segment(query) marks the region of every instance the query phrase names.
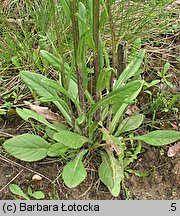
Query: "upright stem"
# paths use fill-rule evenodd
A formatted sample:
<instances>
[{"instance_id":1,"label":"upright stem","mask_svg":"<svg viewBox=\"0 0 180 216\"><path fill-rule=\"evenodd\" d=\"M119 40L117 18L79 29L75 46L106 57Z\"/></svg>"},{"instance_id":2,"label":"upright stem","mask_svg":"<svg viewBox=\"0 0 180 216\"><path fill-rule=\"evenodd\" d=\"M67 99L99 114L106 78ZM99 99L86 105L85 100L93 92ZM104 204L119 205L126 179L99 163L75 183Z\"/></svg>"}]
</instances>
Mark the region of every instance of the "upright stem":
<instances>
[{"instance_id":1,"label":"upright stem","mask_svg":"<svg viewBox=\"0 0 180 216\"><path fill-rule=\"evenodd\" d=\"M112 52L112 66L114 70L116 66L116 39L114 27L113 16L112 17L111 7L110 0L107 0L107 8L109 20L111 34L111 38ZM109 106L109 112L107 120L107 127L108 129L112 116L112 108L113 107ZM112 72L110 82L110 91L112 91L114 78L114 74Z\"/></svg>"},{"instance_id":2,"label":"upright stem","mask_svg":"<svg viewBox=\"0 0 180 216\"><path fill-rule=\"evenodd\" d=\"M74 49L75 63L75 67L77 79L78 85L78 92L80 105L82 109L81 115L85 115L86 113L85 97L84 90L83 79L83 75L80 68L79 67L77 58L77 54L79 42L79 36L78 19L76 15L75 15L77 12L78 11L77 0L71 0L71 14L73 34ZM85 123L83 123L82 126L82 133L85 137L86 134Z\"/></svg>"},{"instance_id":3,"label":"upright stem","mask_svg":"<svg viewBox=\"0 0 180 216\"><path fill-rule=\"evenodd\" d=\"M65 72L64 66L63 49L60 42L61 34L58 22L58 13L55 6L55 2L52 0L50 0L51 7L53 12L53 19L55 20L54 25L56 33L58 39L57 42L57 46L58 54L61 56L62 60L61 75L61 79L62 85L67 91L68 89L67 78ZM68 104L69 109L69 113L73 127L75 125L74 120L73 111L70 99L64 95L64 99Z\"/></svg>"},{"instance_id":4,"label":"upright stem","mask_svg":"<svg viewBox=\"0 0 180 216\"><path fill-rule=\"evenodd\" d=\"M78 12L77 1L75 0L71 0L71 4L72 22L73 36L74 44L74 48L75 62L75 66L77 78L78 86L79 99L82 109L82 113L80 114L84 114L86 113L85 106L85 99L83 83L83 76L81 71L80 70L77 59L77 52L78 50L79 36L78 21L77 16L74 15Z\"/></svg>"},{"instance_id":5,"label":"upright stem","mask_svg":"<svg viewBox=\"0 0 180 216\"><path fill-rule=\"evenodd\" d=\"M100 94L96 92L97 79L98 79L100 72L100 65L99 48L99 22L100 4L100 0L93 0L93 37L95 45L94 56L94 78L93 93L95 96L95 101L98 101L100 98ZM96 114L96 120L100 121L100 110L98 110Z\"/></svg>"},{"instance_id":6,"label":"upright stem","mask_svg":"<svg viewBox=\"0 0 180 216\"><path fill-rule=\"evenodd\" d=\"M127 43L126 41L122 41L118 46L118 59L117 57L118 62L117 69L117 78L119 77L122 72L123 72L126 67L127 61L126 51L127 47Z\"/></svg>"}]
</instances>

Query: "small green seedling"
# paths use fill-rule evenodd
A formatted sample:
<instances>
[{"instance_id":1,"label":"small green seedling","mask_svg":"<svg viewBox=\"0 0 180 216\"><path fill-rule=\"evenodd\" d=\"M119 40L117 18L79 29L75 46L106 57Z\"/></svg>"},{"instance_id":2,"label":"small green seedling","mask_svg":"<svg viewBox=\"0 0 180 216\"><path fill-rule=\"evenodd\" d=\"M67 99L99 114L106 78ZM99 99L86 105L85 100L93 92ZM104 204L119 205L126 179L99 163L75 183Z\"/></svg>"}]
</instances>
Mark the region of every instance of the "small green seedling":
<instances>
[{"instance_id":1,"label":"small green seedling","mask_svg":"<svg viewBox=\"0 0 180 216\"><path fill-rule=\"evenodd\" d=\"M34 191L34 193L32 189L29 185L28 189L27 194L23 192L21 188L16 184L10 184L9 187L10 191L14 194L19 196L27 200L30 200L34 198L35 199L44 199L45 197L44 193L41 191Z\"/></svg>"}]
</instances>

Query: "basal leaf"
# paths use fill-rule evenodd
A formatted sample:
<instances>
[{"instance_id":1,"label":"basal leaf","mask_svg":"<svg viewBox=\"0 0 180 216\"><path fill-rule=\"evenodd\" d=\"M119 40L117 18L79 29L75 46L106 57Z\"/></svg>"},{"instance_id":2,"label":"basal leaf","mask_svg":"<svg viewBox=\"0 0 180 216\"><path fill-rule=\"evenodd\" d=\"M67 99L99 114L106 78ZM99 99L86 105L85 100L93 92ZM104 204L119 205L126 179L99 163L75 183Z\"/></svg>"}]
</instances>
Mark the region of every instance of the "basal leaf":
<instances>
[{"instance_id":1,"label":"basal leaf","mask_svg":"<svg viewBox=\"0 0 180 216\"><path fill-rule=\"evenodd\" d=\"M102 163L101 164L99 167L98 172L99 177L102 182L109 188L113 188L114 186L113 172L111 166L109 158L107 154L103 152L101 152Z\"/></svg>"},{"instance_id":2,"label":"basal leaf","mask_svg":"<svg viewBox=\"0 0 180 216\"><path fill-rule=\"evenodd\" d=\"M67 163L63 170L62 175L62 179L63 177L64 182L69 188L73 188L80 184L85 178L86 178L87 174L86 170L82 162L82 159L85 154L86 154L87 150L83 150L85 151L81 151L75 158L75 159Z\"/></svg>"},{"instance_id":3,"label":"basal leaf","mask_svg":"<svg viewBox=\"0 0 180 216\"><path fill-rule=\"evenodd\" d=\"M69 148L77 149L81 147L85 142L89 142L89 139L85 137L75 133L69 131L65 131L65 130L54 134L54 139L60 143L61 143L68 147Z\"/></svg>"},{"instance_id":4,"label":"basal leaf","mask_svg":"<svg viewBox=\"0 0 180 216\"><path fill-rule=\"evenodd\" d=\"M171 130L158 130L149 133L145 135L133 137L127 139L140 140L144 141L144 142L154 146L161 146L169 144L177 141L180 140L180 132L175 131Z\"/></svg>"},{"instance_id":5,"label":"basal leaf","mask_svg":"<svg viewBox=\"0 0 180 216\"><path fill-rule=\"evenodd\" d=\"M112 152L109 151L111 150L106 150L106 154L105 152L101 152L102 162L99 168L98 172L100 179L108 188L112 194L112 195L116 197L119 195L121 186L121 182L123 179L123 166L118 159L115 158Z\"/></svg>"},{"instance_id":6,"label":"basal leaf","mask_svg":"<svg viewBox=\"0 0 180 216\"><path fill-rule=\"evenodd\" d=\"M61 143L54 143L56 144L52 144L49 148L47 154L48 156L53 157L60 156L64 155L64 154L67 150L68 148Z\"/></svg>"},{"instance_id":7,"label":"basal leaf","mask_svg":"<svg viewBox=\"0 0 180 216\"><path fill-rule=\"evenodd\" d=\"M50 124L44 117L39 114L34 112L34 111L24 108L23 109L17 108L16 111L17 113L23 120L28 121L29 118L32 118L41 123L49 127L50 128L55 130L56 128L55 126L54 128L53 124Z\"/></svg>"},{"instance_id":8,"label":"basal leaf","mask_svg":"<svg viewBox=\"0 0 180 216\"><path fill-rule=\"evenodd\" d=\"M4 146L5 150L12 155L17 158L24 161L29 161L29 162L41 160L47 156L47 152L50 146L50 144L45 140L39 136L31 134L22 134L24 135L19 135L5 141Z\"/></svg>"},{"instance_id":9,"label":"basal leaf","mask_svg":"<svg viewBox=\"0 0 180 216\"><path fill-rule=\"evenodd\" d=\"M63 70L61 70L62 68L62 64L64 63L60 57L58 57L58 58L51 53L47 51L43 50L41 50L40 53L43 58L55 69L60 72ZM64 66L63 64L65 70L68 72L70 70L69 65L65 63Z\"/></svg>"},{"instance_id":10,"label":"basal leaf","mask_svg":"<svg viewBox=\"0 0 180 216\"><path fill-rule=\"evenodd\" d=\"M121 160L116 159L113 154L113 153L108 150L107 152L110 159L111 167L112 167L114 183L114 187L113 188L109 188L110 191L113 196L116 197L119 195L121 187L121 183L124 177L124 175L123 164L119 161Z\"/></svg>"}]
</instances>

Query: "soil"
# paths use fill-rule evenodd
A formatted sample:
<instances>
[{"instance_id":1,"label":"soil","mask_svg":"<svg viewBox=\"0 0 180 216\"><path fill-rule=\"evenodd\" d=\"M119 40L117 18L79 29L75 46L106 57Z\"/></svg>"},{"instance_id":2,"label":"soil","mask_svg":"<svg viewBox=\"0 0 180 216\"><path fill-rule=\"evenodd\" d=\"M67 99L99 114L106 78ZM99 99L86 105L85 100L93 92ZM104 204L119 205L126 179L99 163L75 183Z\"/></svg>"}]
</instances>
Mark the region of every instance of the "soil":
<instances>
[{"instance_id":1,"label":"soil","mask_svg":"<svg viewBox=\"0 0 180 216\"><path fill-rule=\"evenodd\" d=\"M116 199L121 200L126 198L123 190L119 196L120 197L115 198L110 194L108 190L98 178L97 170L98 164L91 162L87 169L88 173L88 176L84 182L74 189L70 189L65 186L60 176L63 166L63 162L57 159L53 161L49 159L46 159L39 162L27 163L16 159L8 155L3 151L2 144L4 140L1 139L0 144L0 171L1 175L0 188L0 200L14 199L18 197L9 191L9 183L17 183L25 193L29 185L34 190L42 190L45 194L45 199L65 199L106 200ZM180 178L180 166L179 155L169 158L167 154L168 147L158 148L145 146L145 150L131 166L132 170L145 171L149 172L149 177L140 177L130 174L128 179L126 179L125 184L129 191L129 199L138 200L171 200L169 199L178 200L180 197L180 184L179 186ZM27 124L23 124L22 120L16 118L16 121L8 122L14 128L9 128L9 126L4 124L4 120L1 119L0 128L4 126L3 130L7 135L11 130L11 134L28 132L31 127ZM38 174L42 176L42 180L33 182L32 177L34 174ZM21 199L23 198L19 197L17 198Z\"/></svg>"}]
</instances>

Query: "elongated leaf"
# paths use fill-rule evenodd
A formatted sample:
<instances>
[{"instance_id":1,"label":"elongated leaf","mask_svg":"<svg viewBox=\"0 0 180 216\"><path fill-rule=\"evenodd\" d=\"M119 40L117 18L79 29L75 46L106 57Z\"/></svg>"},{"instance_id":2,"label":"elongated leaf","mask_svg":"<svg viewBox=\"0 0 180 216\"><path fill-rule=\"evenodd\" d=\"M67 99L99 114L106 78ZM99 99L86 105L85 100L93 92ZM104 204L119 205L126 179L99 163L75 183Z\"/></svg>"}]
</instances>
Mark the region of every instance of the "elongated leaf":
<instances>
[{"instance_id":1,"label":"elongated leaf","mask_svg":"<svg viewBox=\"0 0 180 216\"><path fill-rule=\"evenodd\" d=\"M121 118L124 112L124 111L128 105L128 104L123 103L122 105L118 106L116 113L113 118L111 123L110 124L110 133L112 134L118 125ZM136 90L138 91L133 92L129 99L132 100L136 99L142 88L142 87L141 85L139 89ZM115 135L115 136L119 136L116 134L119 134L118 131L117 131ZM113 106L113 109L116 109L117 105L116 104L114 108Z\"/></svg>"},{"instance_id":2,"label":"elongated leaf","mask_svg":"<svg viewBox=\"0 0 180 216\"><path fill-rule=\"evenodd\" d=\"M58 98L57 91L51 88L44 83L42 83L42 80L46 78L44 75L43 77L43 75L28 71L23 71L21 72L20 73L21 77L25 83L29 86L34 90L38 93L37 94L43 97L53 97Z\"/></svg>"},{"instance_id":3,"label":"elongated leaf","mask_svg":"<svg viewBox=\"0 0 180 216\"><path fill-rule=\"evenodd\" d=\"M123 120L120 124L117 130L117 135L118 137L120 133L123 133L129 131L134 130L139 127L142 123L144 118L144 115L142 114L137 114L133 115Z\"/></svg>"},{"instance_id":4,"label":"elongated leaf","mask_svg":"<svg viewBox=\"0 0 180 216\"><path fill-rule=\"evenodd\" d=\"M21 77L25 83L29 86L34 90L36 91L39 96L46 98L46 97L51 98L59 98L59 101L56 100L52 101L59 109L63 115L66 119L69 124L72 125L70 116L69 115L68 110L68 106L61 98L61 101L58 95L56 90L50 87L44 82L41 81L47 79L45 76L39 74L27 71L23 71L21 72L20 73ZM61 102L61 103L59 102L60 100Z\"/></svg>"},{"instance_id":5,"label":"elongated leaf","mask_svg":"<svg viewBox=\"0 0 180 216\"><path fill-rule=\"evenodd\" d=\"M80 111L81 109L77 100L75 100L77 99L72 96L74 95L72 95L65 89L59 84L54 80L48 79L47 78L41 81L44 82L47 86L51 87L51 88L56 90L69 97L75 105L78 110Z\"/></svg>"},{"instance_id":6,"label":"elongated leaf","mask_svg":"<svg viewBox=\"0 0 180 216\"><path fill-rule=\"evenodd\" d=\"M71 14L68 2L67 0L60 0L60 2L66 15L70 20L71 18Z\"/></svg>"},{"instance_id":7,"label":"elongated leaf","mask_svg":"<svg viewBox=\"0 0 180 216\"><path fill-rule=\"evenodd\" d=\"M82 162L82 159L85 154L86 154L87 150L83 150L85 151L82 151L77 155L75 159L67 163L67 164L64 168L62 173L62 177L64 181L64 182L69 188L73 188L80 184L85 178L86 178L87 174L86 170Z\"/></svg>"},{"instance_id":8,"label":"elongated leaf","mask_svg":"<svg viewBox=\"0 0 180 216\"><path fill-rule=\"evenodd\" d=\"M52 123L51 125L44 117L39 114L34 112L34 111L24 108L23 109L17 108L16 107L16 111L19 116L26 121L28 121L29 118L32 118L41 123L47 126L52 129L56 130L56 126L55 128Z\"/></svg>"},{"instance_id":9,"label":"elongated leaf","mask_svg":"<svg viewBox=\"0 0 180 216\"><path fill-rule=\"evenodd\" d=\"M10 191L14 194L22 197L27 200L30 200L30 197L22 191L22 190L18 185L14 184L10 184L9 187Z\"/></svg>"},{"instance_id":10,"label":"elongated leaf","mask_svg":"<svg viewBox=\"0 0 180 216\"><path fill-rule=\"evenodd\" d=\"M102 163L101 164L98 170L98 174L101 181L109 188L113 188L115 183L114 184L113 173L111 166L109 158L107 154L103 152L101 152Z\"/></svg>"},{"instance_id":11,"label":"elongated leaf","mask_svg":"<svg viewBox=\"0 0 180 216\"><path fill-rule=\"evenodd\" d=\"M142 62L145 55L145 50L142 50L136 58L132 60L132 61L125 69L121 74L116 82L116 85L115 83L114 89L117 89L121 87L123 83L126 83L131 77L135 76L138 70L141 65Z\"/></svg>"},{"instance_id":12,"label":"elongated leaf","mask_svg":"<svg viewBox=\"0 0 180 216\"><path fill-rule=\"evenodd\" d=\"M40 53L43 58L55 69L60 72L62 71L62 66L63 62L61 58L60 57L58 58L51 53L47 51L43 50L41 50ZM63 65L66 72L69 72L70 70L70 68L68 64L66 63Z\"/></svg>"},{"instance_id":13,"label":"elongated leaf","mask_svg":"<svg viewBox=\"0 0 180 216\"><path fill-rule=\"evenodd\" d=\"M79 18L78 22L79 34L80 37L85 33L88 27L86 25L86 9L85 5L81 2L79 2L79 8L78 13L79 17L77 18Z\"/></svg>"},{"instance_id":14,"label":"elongated leaf","mask_svg":"<svg viewBox=\"0 0 180 216\"><path fill-rule=\"evenodd\" d=\"M104 68L100 73L99 78L98 76L97 84L96 88L97 92L100 92L106 88L109 89L110 81L111 73L112 73L114 69L112 68Z\"/></svg>"},{"instance_id":15,"label":"elongated leaf","mask_svg":"<svg viewBox=\"0 0 180 216\"><path fill-rule=\"evenodd\" d=\"M112 195L116 197L119 195L121 186L121 181L122 181L124 176L123 171L123 166L118 159L115 158L112 152L109 151L111 150L106 150L107 153L101 153L102 161L102 162L99 168L98 173L101 180L108 188L112 194Z\"/></svg>"},{"instance_id":16,"label":"elongated leaf","mask_svg":"<svg viewBox=\"0 0 180 216\"><path fill-rule=\"evenodd\" d=\"M121 183L124 177L124 175L123 164L119 161L121 160L119 160L114 157L113 153L108 150L107 152L110 159L111 166L113 171L114 186L113 188L109 188L110 191L113 196L116 197L119 195L121 187Z\"/></svg>"},{"instance_id":17,"label":"elongated leaf","mask_svg":"<svg viewBox=\"0 0 180 216\"><path fill-rule=\"evenodd\" d=\"M64 144L66 146L69 148L77 149L81 147L85 142L89 142L89 139L78 134L68 131L61 131L59 132L54 135L54 139L60 143Z\"/></svg>"},{"instance_id":18,"label":"elongated leaf","mask_svg":"<svg viewBox=\"0 0 180 216\"><path fill-rule=\"evenodd\" d=\"M109 128L110 130L110 134L112 134L116 128L119 123L120 120L125 110L128 105L128 104L123 103L119 108L112 119L112 122L111 120ZM117 136L116 133L115 136Z\"/></svg>"},{"instance_id":19,"label":"elongated leaf","mask_svg":"<svg viewBox=\"0 0 180 216\"><path fill-rule=\"evenodd\" d=\"M92 116L93 113L98 109L102 107L103 108L111 104L114 104L119 103L119 104L124 102L126 103L130 102L127 100L131 99L131 95L135 92L140 91L141 87L142 87L143 81L134 81L129 83L124 86L123 86L118 89L114 90L106 96L104 97L92 106L89 112L90 115Z\"/></svg>"},{"instance_id":20,"label":"elongated leaf","mask_svg":"<svg viewBox=\"0 0 180 216\"><path fill-rule=\"evenodd\" d=\"M52 144L49 148L47 154L48 156L53 157L60 156L64 155L64 154L67 150L68 148L61 143L54 143L56 144Z\"/></svg>"},{"instance_id":21,"label":"elongated leaf","mask_svg":"<svg viewBox=\"0 0 180 216\"><path fill-rule=\"evenodd\" d=\"M4 145L3 145L6 151L15 157L21 160L25 161L29 161L29 162L41 160L47 156L47 152L50 146L50 145L47 141L40 137L36 135L30 134L22 134L24 135L19 135L5 141Z\"/></svg>"},{"instance_id":22,"label":"elongated leaf","mask_svg":"<svg viewBox=\"0 0 180 216\"><path fill-rule=\"evenodd\" d=\"M140 140L144 141L144 142L154 146L161 146L169 144L177 141L180 140L180 132L175 131L171 130L158 130L149 133L145 135L140 136L132 137L133 140ZM130 139L132 138L127 138Z\"/></svg>"}]
</instances>

